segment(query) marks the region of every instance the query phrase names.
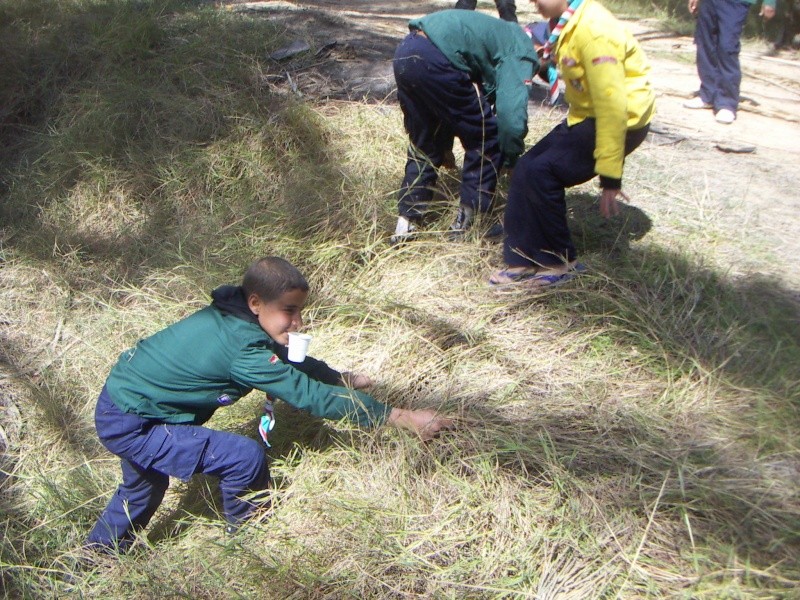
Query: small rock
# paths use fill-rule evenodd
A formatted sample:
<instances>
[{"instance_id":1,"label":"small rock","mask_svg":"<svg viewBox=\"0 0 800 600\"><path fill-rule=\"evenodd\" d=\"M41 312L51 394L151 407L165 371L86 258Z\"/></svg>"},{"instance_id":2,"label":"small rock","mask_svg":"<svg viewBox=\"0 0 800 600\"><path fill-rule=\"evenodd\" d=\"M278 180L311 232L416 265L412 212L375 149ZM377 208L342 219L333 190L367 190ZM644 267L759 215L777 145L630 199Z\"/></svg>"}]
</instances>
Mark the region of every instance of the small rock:
<instances>
[{"instance_id":1,"label":"small rock","mask_svg":"<svg viewBox=\"0 0 800 600\"><path fill-rule=\"evenodd\" d=\"M303 40L295 40L290 44L276 51L269 55L270 58L277 61L283 60L297 55L310 50L310 45Z\"/></svg>"},{"instance_id":2,"label":"small rock","mask_svg":"<svg viewBox=\"0 0 800 600\"><path fill-rule=\"evenodd\" d=\"M741 153L739 154L756 153L756 146L751 145L747 145L727 144L717 143L716 146L717 149L723 152L730 153Z\"/></svg>"}]
</instances>

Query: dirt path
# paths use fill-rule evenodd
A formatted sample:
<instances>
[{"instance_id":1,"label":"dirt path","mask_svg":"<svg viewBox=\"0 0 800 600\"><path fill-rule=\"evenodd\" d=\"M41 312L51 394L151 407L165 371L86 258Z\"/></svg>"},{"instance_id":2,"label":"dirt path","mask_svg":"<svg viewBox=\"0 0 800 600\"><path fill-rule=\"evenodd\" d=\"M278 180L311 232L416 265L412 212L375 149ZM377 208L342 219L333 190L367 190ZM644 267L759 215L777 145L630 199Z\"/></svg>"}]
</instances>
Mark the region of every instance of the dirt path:
<instances>
[{"instance_id":1,"label":"dirt path","mask_svg":"<svg viewBox=\"0 0 800 600\"><path fill-rule=\"evenodd\" d=\"M760 56L767 46L756 43L745 44L741 56L743 73L742 98L737 121L731 126L716 124L710 111L689 111L681 105L699 85L695 67L693 39L658 31L656 21L627 22L646 50L653 67L653 81L658 97L658 113L653 125L659 144L659 156L683 177L690 178L701 196L707 195L715 205L710 212L732 231L747 229L782 263L769 268L795 290L800 289L800 267L791 259L800 253L800 219L796 218L800 201L800 72L800 53L787 51L772 59ZM396 46L407 30L407 19L451 6L453 1L317 0L250 2L232 1L227 8L260 13L283 25L300 39L313 38L313 47L322 48L318 67L295 75L293 83L305 94L318 97L389 99L394 87L390 61ZM517 2L520 23L541 19L530 2ZM493 4L481 2L481 10L495 15ZM538 110L532 101L531 112ZM739 272L747 273L746 264Z\"/></svg>"}]
</instances>

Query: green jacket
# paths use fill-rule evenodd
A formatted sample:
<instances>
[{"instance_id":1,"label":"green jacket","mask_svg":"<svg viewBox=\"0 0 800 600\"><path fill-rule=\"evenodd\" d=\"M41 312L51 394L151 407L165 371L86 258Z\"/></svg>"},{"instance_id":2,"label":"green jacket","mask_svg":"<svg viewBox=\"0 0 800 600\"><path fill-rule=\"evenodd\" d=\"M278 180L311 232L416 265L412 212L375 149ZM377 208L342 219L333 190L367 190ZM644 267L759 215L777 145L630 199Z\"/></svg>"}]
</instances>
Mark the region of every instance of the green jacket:
<instances>
[{"instance_id":1,"label":"green jacket","mask_svg":"<svg viewBox=\"0 0 800 600\"><path fill-rule=\"evenodd\" d=\"M490 103L494 105L497 118L499 144L506 160L512 165L524 150L524 140L527 130L529 88L533 75L539 69L539 60L531 40L518 24L505 21L474 11L452 9L437 12L409 21L409 29L423 31L431 42L441 51L456 68L469 74L473 81L480 84Z\"/></svg>"},{"instance_id":2,"label":"green jacket","mask_svg":"<svg viewBox=\"0 0 800 600\"><path fill-rule=\"evenodd\" d=\"M247 306L241 287L224 286L211 293L214 301L211 305L137 343L135 347L123 352L105 383L110 396L121 410L161 422L201 424L207 421L219 407L232 404L255 388L319 417L335 419L347 416L362 425L379 425L388 415L391 408L378 402L366 394L341 387L341 373L310 357L300 364L288 363L285 347L278 344L263 331Z\"/></svg>"}]
</instances>

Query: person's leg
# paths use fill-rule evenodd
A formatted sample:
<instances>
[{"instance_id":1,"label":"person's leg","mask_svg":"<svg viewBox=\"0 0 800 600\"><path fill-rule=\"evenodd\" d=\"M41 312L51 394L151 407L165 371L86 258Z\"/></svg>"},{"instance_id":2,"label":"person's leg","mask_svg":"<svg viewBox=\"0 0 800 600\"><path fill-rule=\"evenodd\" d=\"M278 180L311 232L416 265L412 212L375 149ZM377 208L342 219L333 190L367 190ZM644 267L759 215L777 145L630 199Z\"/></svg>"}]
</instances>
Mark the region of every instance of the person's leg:
<instances>
[{"instance_id":1,"label":"person's leg","mask_svg":"<svg viewBox=\"0 0 800 600\"><path fill-rule=\"evenodd\" d=\"M269 478L264 448L254 440L234 434L216 431L200 426L184 424L169 424L146 419L120 411L104 389L98 401L96 421L99 436L105 447L123 459L123 484L91 534L96 537L88 541L110 546L124 542L131 532L146 525L161 501L170 476L187 480L194 474L201 472L215 475L221 478L224 515L228 522L235 523L246 517L254 506L240 497L252 491L260 491L266 488Z\"/></svg>"},{"instance_id":2,"label":"person's leg","mask_svg":"<svg viewBox=\"0 0 800 600\"><path fill-rule=\"evenodd\" d=\"M247 500L243 497L253 492L265 491L270 479L265 447L255 440L236 434L213 430L202 426L162 424L155 431L162 436L161 448L154 457L150 469L184 480L190 479L193 474L200 473L213 475L219 478L223 501L223 516L228 523L237 523L245 519L260 502L265 501L264 497Z\"/></svg>"},{"instance_id":3,"label":"person's leg","mask_svg":"<svg viewBox=\"0 0 800 600\"><path fill-rule=\"evenodd\" d=\"M448 169L455 170L457 167L453 151L453 147L455 136L451 129L445 124L441 122L434 135L434 143L436 147L436 154L442 156L442 163L440 166L441 169Z\"/></svg>"},{"instance_id":4,"label":"person's leg","mask_svg":"<svg viewBox=\"0 0 800 600\"><path fill-rule=\"evenodd\" d=\"M455 5L454 8L458 9L475 10L477 5L477 0L458 0Z\"/></svg>"},{"instance_id":5,"label":"person's leg","mask_svg":"<svg viewBox=\"0 0 800 600\"><path fill-rule=\"evenodd\" d=\"M595 129L593 120L586 120L572 127L563 122L557 126L518 161L511 180L504 219L505 239L503 252L504 262L511 267L540 268L557 267L575 261L576 253L567 222L565 196L565 188L587 181L594 177L594 159Z\"/></svg>"},{"instance_id":6,"label":"person's leg","mask_svg":"<svg viewBox=\"0 0 800 600\"><path fill-rule=\"evenodd\" d=\"M779 49L786 46L790 43L791 37L789 33L789 21L791 8L786 0L777 0L775 17L764 23L764 31L766 39L771 42L771 47L766 51L766 56L776 56Z\"/></svg>"},{"instance_id":7,"label":"person's leg","mask_svg":"<svg viewBox=\"0 0 800 600\"><path fill-rule=\"evenodd\" d=\"M162 501L169 484L169 477L162 473L148 469L144 469L121 458L123 480L86 539L89 546L96 546L124 551L130 544L135 533L146 526Z\"/></svg>"},{"instance_id":8,"label":"person's leg","mask_svg":"<svg viewBox=\"0 0 800 600\"><path fill-rule=\"evenodd\" d=\"M443 54L425 37L411 34L415 41L394 58L399 97L411 90L417 108L413 122L407 126L427 133L412 142L430 159L431 170L440 165L447 145L441 132L453 134L459 138L465 150L460 199L461 205L482 213L489 210L493 199L502 158L499 148L496 119L486 98L465 73L455 68ZM424 56L424 65L415 62Z\"/></svg>"},{"instance_id":9,"label":"person's leg","mask_svg":"<svg viewBox=\"0 0 800 600\"><path fill-rule=\"evenodd\" d=\"M266 454L263 446L255 440L231 433L209 430L208 445L197 467L197 472L213 475L219 478L222 495L224 517L227 522L234 525L242 522L257 508L266 504L268 500L267 490L270 478Z\"/></svg>"},{"instance_id":10,"label":"person's leg","mask_svg":"<svg viewBox=\"0 0 800 600\"><path fill-rule=\"evenodd\" d=\"M123 481L111 499L87 538L87 543L91 546L117 547L124 550L131 541L134 533L147 525L162 500L169 483L168 475L149 468L153 458L163 445L159 434L152 435L159 424L122 411L115 405L104 386L98 399L95 415L95 423L100 440L107 449L121 458Z\"/></svg>"},{"instance_id":11,"label":"person's leg","mask_svg":"<svg viewBox=\"0 0 800 600\"><path fill-rule=\"evenodd\" d=\"M458 94L454 94L449 98L451 124L464 149L464 156L460 194L460 204L476 212L486 213L491 209L503 158L499 144L497 120L486 97L479 88L472 86L470 90L461 87Z\"/></svg>"},{"instance_id":12,"label":"person's leg","mask_svg":"<svg viewBox=\"0 0 800 600\"><path fill-rule=\"evenodd\" d=\"M565 189L590 180L594 177L595 120L588 119L570 128L563 121L521 158L514 171L511 183L505 216L506 237L503 252L505 263L513 269L548 271L564 271L576 262L577 255L568 226L566 215ZM625 157L635 150L645 139L649 130L647 126L640 129L626 132Z\"/></svg>"},{"instance_id":13,"label":"person's leg","mask_svg":"<svg viewBox=\"0 0 800 600\"><path fill-rule=\"evenodd\" d=\"M440 131L440 123L435 112L428 105L425 91L428 86L428 61L432 46L427 39L412 32L407 36L396 51L393 64L398 91L398 98L404 117L404 125L409 137L409 143L405 172L398 199L399 216L414 220L420 219L433 195L437 176L436 168L440 165L443 159L442 142L437 136Z\"/></svg>"},{"instance_id":14,"label":"person's leg","mask_svg":"<svg viewBox=\"0 0 800 600\"><path fill-rule=\"evenodd\" d=\"M625 158L642 144L648 135L650 128L649 124L642 128L635 130L628 130L625 142Z\"/></svg>"},{"instance_id":15,"label":"person's leg","mask_svg":"<svg viewBox=\"0 0 800 600\"><path fill-rule=\"evenodd\" d=\"M719 6L718 13L719 33L717 53L719 79L717 85L717 94L714 100L715 111L726 109L732 111L735 115L738 105L741 80L741 73L739 56L741 47L741 33L749 11L749 6L738 0L714 0Z\"/></svg>"},{"instance_id":16,"label":"person's leg","mask_svg":"<svg viewBox=\"0 0 800 600\"><path fill-rule=\"evenodd\" d=\"M506 21L513 22L517 22L515 0L495 0L495 2L498 12L500 18Z\"/></svg>"},{"instance_id":17,"label":"person's leg","mask_svg":"<svg viewBox=\"0 0 800 600\"><path fill-rule=\"evenodd\" d=\"M715 106L720 82L720 70L718 54L718 43L720 34L717 10L719 0L702 0L700 3L695 32L696 54L696 65L701 84L699 96L705 104Z\"/></svg>"}]
</instances>

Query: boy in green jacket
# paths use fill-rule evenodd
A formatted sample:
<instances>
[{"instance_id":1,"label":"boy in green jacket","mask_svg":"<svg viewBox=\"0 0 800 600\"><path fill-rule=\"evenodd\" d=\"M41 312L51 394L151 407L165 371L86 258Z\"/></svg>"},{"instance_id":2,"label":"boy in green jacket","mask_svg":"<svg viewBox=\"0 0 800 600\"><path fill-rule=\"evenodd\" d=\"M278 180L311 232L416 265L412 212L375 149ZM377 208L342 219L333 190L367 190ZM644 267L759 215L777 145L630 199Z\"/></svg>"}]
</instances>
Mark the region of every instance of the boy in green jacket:
<instances>
[{"instance_id":1,"label":"boy in green jacket","mask_svg":"<svg viewBox=\"0 0 800 600\"><path fill-rule=\"evenodd\" d=\"M113 368L98 399L95 424L103 446L121 458L123 481L87 538L89 548L124 550L129 546L136 531L145 527L162 501L171 476L186 480L198 472L219 477L225 518L231 529L246 519L265 499L270 476L264 447L253 439L231 433L212 430L202 426L220 406L228 406L256 388L321 418L336 419L347 417L366 427L385 423L412 431L426 441L453 423L430 410L406 410L388 407L364 393L344 387L363 388L373 383L367 376L339 372L310 357L299 363L289 363L286 347L290 333L302 328L302 312L310 287L301 273L286 260L269 256L254 263L246 272L241 286L224 286L212 291L212 304L127 349ZM266 426L259 429L266 443Z\"/></svg>"}]
</instances>

